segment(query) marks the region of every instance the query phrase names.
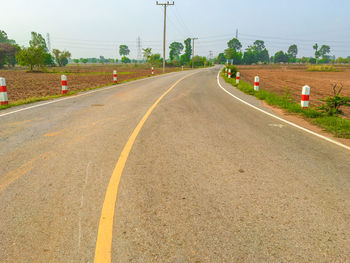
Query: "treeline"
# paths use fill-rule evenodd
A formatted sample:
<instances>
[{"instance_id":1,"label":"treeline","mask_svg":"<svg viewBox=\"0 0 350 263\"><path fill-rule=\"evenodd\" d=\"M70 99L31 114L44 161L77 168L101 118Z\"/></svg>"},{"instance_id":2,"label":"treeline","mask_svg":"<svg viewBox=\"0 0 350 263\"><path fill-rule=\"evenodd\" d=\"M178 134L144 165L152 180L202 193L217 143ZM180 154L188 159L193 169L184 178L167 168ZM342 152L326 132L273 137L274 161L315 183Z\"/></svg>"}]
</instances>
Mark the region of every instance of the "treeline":
<instances>
[{"instance_id":1,"label":"treeline","mask_svg":"<svg viewBox=\"0 0 350 263\"><path fill-rule=\"evenodd\" d=\"M193 61L194 68L195 67L209 66L212 63L205 57L200 56L196 56L192 57L192 49L191 38L187 38L184 42L184 45L180 42L172 42L169 47L169 58L166 62L166 66L191 66ZM163 63L163 59L159 53L152 53L152 48L143 48L143 56L144 60L140 62L146 62L156 67L160 67ZM130 51L127 45L120 45L119 49L119 53L121 57L121 63L129 63L134 62L127 57L129 55Z\"/></svg>"},{"instance_id":2,"label":"treeline","mask_svg":"<svg viewBox=\"0 0 350 263\"><path fill-rule=\"evenodd\" d=\"M29 47L21 47L17 44L16 44L15 40L9 39L5 31L0 30L0 68L3 68L4 66L13 67L17 64L22 66L26 66L32 71L36 69L38 70L46 66L65 66L68 62L71 55L69 51L61 51L57 49L53 49L52 53L50 53L47 47L45 39L43 38L41 34L35 32L31 32L31 39L29 42Z\"/></svg>"},{"instance_id":3,"label":"treeline","mask_svg":"<svg viewBox=\"0 0 350 263\"><path fill-rule=\"evenodd\" d=\"M81 63L85 64L88 63L96 63L107 64L118 63L119 60L118 59L108 58L104 58L104 56L100 56L99 58L88 58L72 59L71 62L78 63L76 64Z\"/></svg>"},{"instance_id":4,"label":"treeline","mask_svg":"<svg viewBox=\"0 0 350 263\"><path fill-rule=\"evenodd\" d=\"M322 45L320 48L317 43L312 46L315 51L314 57L307 57L297 58L298 48L296 44L291 45L285 53L283 50L276 52L273 56L269 56L269 53L265 46L264 40L257 40L251 45L246 48L245 51L242 51L242 43L236 38L234 38L227 43L228 47L224 52L219 54L217 58L213 62L223 64L228 61L235 65L246 64L248 65L262 63L260 64L277 63L307 63L314 64L343 63L350 63L350 56L346 58L341 57L337 58L330 56L331 48L327 45Z\"/></svg>"}]
</instances>

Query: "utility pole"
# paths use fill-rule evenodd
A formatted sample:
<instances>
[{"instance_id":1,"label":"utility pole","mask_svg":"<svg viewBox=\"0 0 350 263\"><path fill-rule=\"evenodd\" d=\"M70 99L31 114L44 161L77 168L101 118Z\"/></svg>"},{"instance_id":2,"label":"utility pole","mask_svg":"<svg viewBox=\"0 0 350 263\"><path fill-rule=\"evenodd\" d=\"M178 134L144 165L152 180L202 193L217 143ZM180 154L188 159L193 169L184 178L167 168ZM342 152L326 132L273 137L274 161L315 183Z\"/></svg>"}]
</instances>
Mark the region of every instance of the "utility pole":
<instances>
[{"instance_id":1,"label":"utility pole","mask_svg":"<svg viewBox=\"0 0 350 263\"><path fill-rule=\"evenodd\" d=\"M51 53L51 46L50 35L48 32L46 36L47 36L47 48L49 53Z\"/></svg>"},{"instance_id":2,"label":"utility pole","mask_svg":"<svg viewBox=\"0 0 350 263\"><path fill-rule=\"evenodd\" d=\"M142 50L141 43L141 39L139 36L137 39L137 59L139 63L142 58L142 52L141 48Z\"/></svg>"},{"instance_id":3,"label":"utility pole","mask_svg":"<svg viewBox=\"0 0 350 263\"><path fill-rule=\"evenodd\" d=\"M174 5L174 1L171 3L170 4L168 0L166 3L158 3L158 1L155 3L158 5L162 5L164 8L164 24L163 41L163 73L165 73L165 52L166 46L165 48L166 42L166 10L168 5L171 6L169 5Z\"/></svg>"},{"instance_id":4,"label":"utility pole","mask_svg":"<svg viewBox=\"0 0 350 263\"><path fill-rule=\"evenodd\" d=\"M238 39L238 29L236 29L236 39Z\"/></svg>"},{"instance_id":5,"label":"utility pole","mask_svg":"<svg viewBox=\"0 0 350 263\"><path fill-rule=\"evenodd\" d=\"M191 38L192 40L192 68L194 68L194 59L193 61L194 55L194 40L198 40L198 38Z\"/></svg>"}]
</instances>

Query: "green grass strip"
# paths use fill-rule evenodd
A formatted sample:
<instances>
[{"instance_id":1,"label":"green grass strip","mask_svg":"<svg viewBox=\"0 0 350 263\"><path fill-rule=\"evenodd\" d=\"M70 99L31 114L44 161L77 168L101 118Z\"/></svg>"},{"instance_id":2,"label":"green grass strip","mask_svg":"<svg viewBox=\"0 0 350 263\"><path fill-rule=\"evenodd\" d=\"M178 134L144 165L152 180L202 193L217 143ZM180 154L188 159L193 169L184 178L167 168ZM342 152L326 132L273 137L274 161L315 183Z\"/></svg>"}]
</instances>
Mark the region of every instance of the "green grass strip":
<instances>
[{"instance_id":1,"label":"green grass strip","mask_svg":"<svg viewBox=\"0 0 350 263\"><path fill-rule=\"evenodd\" d=\"M300 104L295 102L287 91L284 96L280 96L268 91L260 89L259 91L255 91L253 86L247 82L240 80L240 82L237 86L235 78L228 79L222 72L221 75L225 80L228 83L236 87L243 92L247 94L252 95L261 100L264 100L269 105L278 107L287 111L287 112L296 114L303 117L310 122L317 125L322 128L326 131L331 133L337 137L342 138L350 138L350 120L336 116L327 116L322 112L313 107L306 109L301 108Z\"/></svg>"}]
</instances>

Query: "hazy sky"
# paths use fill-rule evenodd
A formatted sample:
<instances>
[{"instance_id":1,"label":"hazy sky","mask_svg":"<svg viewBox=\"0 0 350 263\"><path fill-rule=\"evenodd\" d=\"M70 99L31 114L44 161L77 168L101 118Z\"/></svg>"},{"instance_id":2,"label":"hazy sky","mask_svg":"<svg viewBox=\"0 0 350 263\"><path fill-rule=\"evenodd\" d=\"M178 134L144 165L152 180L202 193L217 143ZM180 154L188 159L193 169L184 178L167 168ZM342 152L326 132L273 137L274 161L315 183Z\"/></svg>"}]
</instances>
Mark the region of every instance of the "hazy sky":
<instances>
[{"instance_id":1,"label":"hazy sky","mask_svg":"<svg viewBox=\"0 0 350 263\"><path fill-rule=\"evenodd\" d=\"M271 56L278 50L287 50L289 45L296 43L299 49L299 56L310 56L314 54L312 46L316 41L319 45L326 44L331 45L331 54L337 56L350 56L350 0L227 0L175 0L175 6L168 7L167 24L167 54L170 41L182 41L188 37L199 37L195 46L196 54L208 56L210 50L216 55L224 50L227 46L227 41L235 36L235 30L239 30L238 36L244 48L251 44L257 39L264 40ZM162 53L163 23L163 7L157 6L153 0L98 0L0 0L1 12L0 21L0 29L6 31L10 39L14 39L21 45L28 45L31 31L39 32L45 37L50 32L51 48L65 49L69 50L74 58L103 56L113 58L120 57L117 52L119 44L127 44L131 50L130 57L135 59L137 55L137 37L140 36L142 48L151 47L153 52Z\"/></svg>"}]
</instances>

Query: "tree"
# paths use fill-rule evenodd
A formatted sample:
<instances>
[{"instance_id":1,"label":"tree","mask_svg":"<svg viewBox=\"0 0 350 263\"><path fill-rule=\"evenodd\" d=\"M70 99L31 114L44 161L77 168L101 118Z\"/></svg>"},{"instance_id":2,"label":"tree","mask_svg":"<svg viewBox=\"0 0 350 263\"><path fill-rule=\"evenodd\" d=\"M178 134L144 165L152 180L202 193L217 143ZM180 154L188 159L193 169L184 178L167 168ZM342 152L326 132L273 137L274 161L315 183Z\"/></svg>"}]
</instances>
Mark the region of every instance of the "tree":
<instances>
[{"instance_id":1,"label":"tree","mask_svg":"<svg viewBox=\"0 0 350 263\"><path fill-rule=\"evenodd\" d=\"M183 44L179 42L172 42L169 47L170 50L169 55L171 61L178 57L184 48Z\"/></svg>"},{"instance_id":2,"label":"tree","mask_svg":"<svg viewBox=\"0 0 350 263\"><path fill-rule=\"evenodd\" d=\"M317 58L318 59L320 55L318 49L318 45L316 42L313 46L313 48L315 51L315 58L317 62Z\"/></svg>"},{"instance_id":3,"label":"tree","mask_svg":"<svg viewBox=\"0 0 350 263\"><path fill-rule=\"evenodd\" d=\"M216 59L219 64L224 64L226 62L226 58L224 54L225 53L219 53L217 59Z\"/></svg>"},{"instance_id":4,"label":"tree","mask_svg":"<svg viewBox=\"0 0 350 263\"><path fill-rule=\"evenodd\" d=\"M79 63L79 59L73 59L73 62L77 64Z\"/></svg>"},{"instance_id":5,"label":"tree","mask_svg":"<svg viewBox=\"0 0 350 263\"><path fill-rule=\"evenodd\" d=\"M39 47L39 48L34 47L30 46L32 47L24 48L21 50L16 54L16 58L19 64L24 66L28 66L31 72L33 70L35 66L40 67L44 65L45 63L45 51L44 49Z\"/></svg>"},{"instance_id":6,"label":"tree","mask_svg":"<svg viewBox=\"0 0 350 263\"><path fill-rule=\"evenodd\" d=\"M236 38L234 38L227 43L229 49L233 49L233 50L237 51L241 50L242 46L242 45L238 39Z\"/></svg>"},{"instance_id":7,"label":"tree","mask_svg":"<svg viewBox=\"0 0 350 263\"><path fill-rule=\"evenodd\" d=\"M185 53L186 63L190 61L191 60L192 52L191 38L187 38L184 42L185 46Z\"/></svg>"},{"instance_id":8,"label":"tree","mask_svg":"<svg viewBox=\"0 0 350 263\"><path fill-rule=\"evenodd\" d=\"M162 65L162 61L161 56L160 54L154 54L150 56L149 59L149 63L153 66L160 67Z\"/></svg>"},{"instance_id":9,"label":"tree","mask_svg":"<svg viewBox=\"0 0 350 263\"><path fill-rule=\"evenodd\" d=\"M71 56L71 53L68 51L61 51L57 49L53 49L53 51L52 51L55 57L55 59L59 66L62 67L68 64L68 58L72 57Z\"/></svg>"},{"instance_id":10,"label":"tree","mask_svg":"<svg viewBox=\"0 0 350 263\"><path fill-rule=\"evenodd\" d=\"M279 51L275 53L274 58L274 62L277 63L287 63L289 61L288 57L287 53L286 55L283 51Z\"/></svg>"},{"instance_id":11,"label":"tree","mask_svg":"<svg viewBox=\"0 0 350 263\"><path fill-rule=\"evenodd\" d=\"M30 47L39 48L43 48L46 53L48 51L45 39L43 38L41 34L35 32L31 32L31 40L29 41Z\"/></svg>"},{"instance_id":12,"label":"tree","mask_svg":"<svg viewBox=\"0 0 350 263\"><path fill-rule=\"evenodd\" d=\"M326 55L330 53L330 46L326 45L322 45L318 52L319 52L319 54L322 58L326 58Z\"/></svg>"},{"instance_id":13,"label":"tree","mask_svg":"<svg viewBox=\"0 0 350 263\"><path fill-rule=\"evenodd\" d=\"M127 45L120 45L119 49L119 53L121 56L125 56L129 55L130 51Z\"/></svg>"},{"instance_id":14,"label":"tree","mask_svg":"<svg viewBox=\"0 0 350 263\"><path fill-rule=\"evenodd\" d=\"M252 47L248 47L244 53L242 61L243 63L249 65L257 62L257 54L253 49Z\"/></svg>"},{"instance_id":15,"label":"tree","mask_svg":"<svg viewBox=\"0 0 350 263\"><path fill-rule=\"evenodd\" d=\"M262 52L265 48L264 41L260 40L256 40L253 44L253 46L257 52Z\"/></svg>"},{"instance_id":16,"label":"tree","mask_svg":"<svg viewBox=\"0 0 350 263\"><path fill-rule=\"evenodd\" d=\"M294 44L289 47L287 52L290 60L290 62L295 62L298 51L297 45L295 44Z\"/></svg>"},{"instance_id":17,"label":"tree","mask_svg":"<svg viewBox=\"0 0 350 263\"><path fill-rule=\"evenodd\" d=\"M0 31L0 43L7 43L11 45L14 45L15 43L15 41L10 39L8 39L7 33L5 31L1 30Z\"/></svg>"},{"instance_id":18,"label":"tree","mask_svg":"<svg viewBox=\"0 0 350 263\"><path fill-rule=\"evenodd\" d=\"M121 62L124 63L130 63L131 61L128 57L124 56L121 58Z\"/></svg>"},{"instance_id":19,"label":"tree","mask_svg":"<svg viewBox=\"0 0 350 263\"><path fill-rule=\"evenodd\" d=\"M16 63L15 54L20 50L19 46L15 45L12 45L7 42L4 42L0 43L0 68L1 68L6 64L9 66L14 66Z\"/></svg>"},{"instance_id":20,"label":"tree","mask_svg":"<svg viewBox=\"0 0 350 263\"><path fill-rule=\"evenodd\" d=\"M146 61L148 61L150 56L152 55L152 48L147 48L143 49L143 56Z\"/></svg>"}]
</instances>

